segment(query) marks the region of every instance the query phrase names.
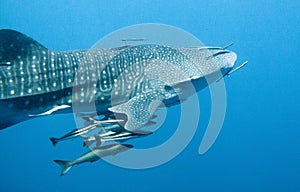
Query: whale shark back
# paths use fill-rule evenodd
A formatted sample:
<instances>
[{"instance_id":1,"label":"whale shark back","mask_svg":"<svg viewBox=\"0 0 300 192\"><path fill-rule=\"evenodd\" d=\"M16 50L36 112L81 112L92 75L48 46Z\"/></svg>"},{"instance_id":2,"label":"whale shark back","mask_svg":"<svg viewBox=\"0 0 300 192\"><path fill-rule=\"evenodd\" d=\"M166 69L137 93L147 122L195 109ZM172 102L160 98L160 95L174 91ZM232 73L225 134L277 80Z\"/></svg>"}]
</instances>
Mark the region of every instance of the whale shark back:
<instances>
[{"instance_id":1,"label":"whale shark back","mask_svg":"<svg viewBox=\"0 0 300 192\"><path fill-rule=\"evenodd\" d=\"M0 66L11 66L15 64L17 62L21 60L31 60L30 55L31 57L34 55L39 53L37 52L47 51L48 49L43 46L36 41L29 37L19 32L12 30L7 29L3 29L1 30L0 31Z\"/></svg>"}]
</instances>

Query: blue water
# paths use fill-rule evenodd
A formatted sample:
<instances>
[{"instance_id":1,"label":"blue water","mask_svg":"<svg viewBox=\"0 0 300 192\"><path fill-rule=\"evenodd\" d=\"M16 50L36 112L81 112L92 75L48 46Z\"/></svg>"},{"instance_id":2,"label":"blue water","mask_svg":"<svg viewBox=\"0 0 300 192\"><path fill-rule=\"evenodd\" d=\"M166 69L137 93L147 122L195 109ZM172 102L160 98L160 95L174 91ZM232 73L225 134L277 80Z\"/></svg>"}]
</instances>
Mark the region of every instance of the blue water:
<instances>
[{"instance_id":1,"label":"blue water","mask_svg":"<svg viewBox=\"0 0 300 192\"><path fill-rule=\"evenodd\" d=\"M74 128L75 124L72 114L39 118L27 121L0 132L0 191L150 191L300 191L300 125L299 121L300 107L298 100L300 96L299 80L300 66L299 58L300 48L300 22L299 17L300 1L260 1L256 0L246 1L228 1L223 0L205 1L146 1L73 1L64 0L60 1L21 1L1 0L0 5L0 28L15 29L35 39L47 47L54 50L87 49L102 37L115 30L130 25L149 22L168 24L184 29L199 38L205 45L223 46L231 42L236 43L230 49L238 54L237 64L249 59L248 65L225 80L227 92L227 108L225 121L218 139L209 151L203 155L198 155L198 148L207 124L210 109L208 89L204 90L198 94L201 105L201 121L193 140L183 152L167 164L146 170L133 170L116 167L101 160L91 164L87 163L75 167L63 177L59 176L60 168L51 160L56 159L73 159L85 151L79 139L63 143L53 149L49 140L49 136L59 136ZM153 142L163 141L165 136L155 134ZM167 126L173 131L171 122ZM152 139L144 138L148 143Z\"/></svg>"}]
</instances>

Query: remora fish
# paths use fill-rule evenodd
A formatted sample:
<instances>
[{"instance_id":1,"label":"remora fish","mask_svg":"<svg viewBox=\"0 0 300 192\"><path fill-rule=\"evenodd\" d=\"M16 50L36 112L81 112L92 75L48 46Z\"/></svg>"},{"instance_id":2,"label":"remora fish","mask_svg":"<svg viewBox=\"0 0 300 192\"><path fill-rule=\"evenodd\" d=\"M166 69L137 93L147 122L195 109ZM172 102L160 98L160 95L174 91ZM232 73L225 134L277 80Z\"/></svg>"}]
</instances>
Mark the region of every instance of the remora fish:
<instances>
[{"instance_id":1,"label":"remora fish","mask_svg":"<svg viewBox=\"0 0 300 192\"><path fill-rule=\"evenodd\" d=\"M82 137L84 141L83 147L84 146L89 146L95 142L97 147L101 145L102 143L110 141L116 141L123 142L130 139L143 137L149 135L153 133L148 131L137 130L133 132L126 131L124 128L123 130L118 132L110 131L106 133L102 134L95 134L94 136L86 137Z\"/></svg>"},{"instance_id":2,"label":"remora fish","mask_svg":"<svg viewBox=\"0 0 300 192\"><path fill-rule=\"evenodd\" d=\"M94 129L99 125L96 124L93 124L89 125L80 129L74 129L74 130L59 138L57 138L51 137L50 140L51 141L53 146L55 146L58 142L66 140L72 139L76 137L80 136Z\"/></svg>"},{"instance_id":3,"label":"remora fish","mask_svg":"<svg viewBox=\"0 0 300 192\"><path fill-rule=\"evenodd\" d=\"M209 84L228 74L232 70L237 57L235 53L219 47L186 47L180 48L157 45L142 45L100 49L67 51L61 52L50 50L24 34L12 30L2 29L0 33L0 109L6 113L0 113L0 130L15 124L38 116L59 113L67 113L72 112L72 107L74 103L81 106L81 110L88 110L83 107L91 103L95 104L97 113L102 114L118 113L126 116L126 122L124 128L131 132L144 126L151 118L161 101L165 102L167 107L178 103L178 93L183 99L195 93L186 88L188 83L192 82L197 92ZM175 69L179 70L183 73L178 73Z\"/></svg>"},{"instance_id":4,"label":"remora fish","mask_svg":"<svg viewBox=\"0 0 300 192\"><path fill-rule=\"evenodd\" d=\"M116 123L120 121L118 120L97 120L99 121L95 121L91 124L79 129L75 129L59 138L57 138L51 137L50 140L52 143L54 147L58 142L66 140L69 140L79 136L81 136L97 128L101 128L100 124L105 124ZM113 125L107 126L104 128L109 127L107 128L111 127L111 129L121 127L117 124L115 124Z\"/></svg>"},{"instance_id":5,"label":"remora fish","mask_svg":"<svg viewBox=\"0 0 300 192\"><path fill-rule=\"evenodd\" d=\"M115 155L124 151L128 150L133 147L132 145L124 144L123 145L117 144L110 144L112 145L107 145L102 147L96 148L89 152L72 161L55 160L53 161L60 165L62 169L61 172L61 176L68 172L73 166L79 164L87 162L93 162L98 160L103 157L113 155Z\"/></svg>"}]
</instances>

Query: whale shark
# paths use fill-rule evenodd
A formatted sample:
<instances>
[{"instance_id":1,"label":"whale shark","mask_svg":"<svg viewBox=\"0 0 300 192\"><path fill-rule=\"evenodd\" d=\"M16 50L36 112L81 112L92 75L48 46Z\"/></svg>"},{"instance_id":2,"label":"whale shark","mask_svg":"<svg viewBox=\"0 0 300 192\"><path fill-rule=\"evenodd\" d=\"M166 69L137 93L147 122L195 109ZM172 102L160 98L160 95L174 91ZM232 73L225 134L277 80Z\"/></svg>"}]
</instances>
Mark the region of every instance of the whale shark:
<instances>
[{"instance_id":1,"label":"whale shark","mask_svg":"<svg viewBox=\"0 0 300 192\"><path fill-rule=\"evenodd\" d=\"M4 129L26 120L42 116L61 113L71 113L74 109L74 105L79 106L82 112L91 112L85 106L92 103L95 107L97 115L103 115L109 119L117 118L112 114L123 114L119 118L125 122L121 125L127 130L132 131L139 129L147 124L162 103L166 106L176 105L191 95L232 72L237 58L236 54L225 47L172 47L163 45L151 44L129 45L110 48L99 48L88 50L55 51L48 49L33 39L17 31L3 28L0 32L0 108L2 112L0 116L0 129ZM188 84L192 84L194 92L188 88Z\"/></svg>"}]
</instances>

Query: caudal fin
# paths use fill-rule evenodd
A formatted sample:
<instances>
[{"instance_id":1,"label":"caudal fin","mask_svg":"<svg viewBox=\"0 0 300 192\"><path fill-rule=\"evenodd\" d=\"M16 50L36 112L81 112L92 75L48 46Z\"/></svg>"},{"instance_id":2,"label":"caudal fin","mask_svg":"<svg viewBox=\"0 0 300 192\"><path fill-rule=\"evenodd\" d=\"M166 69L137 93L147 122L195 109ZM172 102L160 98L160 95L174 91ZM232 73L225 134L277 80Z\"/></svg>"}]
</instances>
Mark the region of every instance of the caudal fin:
<instances>
[{"instance_id":1,"label":"caudal fin","mask_svg":"<svg viewBox=\"0 0 300 192\"><path fill-rule=\"evenodd\" d=\"M57 142L58 144L58 139L53 137L51 137L50 140L51 141L53 146L56 146Z\"/></svg>"},{"instance_id":2,"label":"caudal fin","mask_svg":"<svg viewBox=\"0 0 300 192\"><path fill-rule=\"evenodd\" d=\"M61 168L61 173L60 175L62 176L68 172L72 167L73 165L69 162L71 161L56 160L54 160L54 162L61 166L62 170Z\"/></svg>"},{"instance_id":3,"label":"caudal fin","mask_svg":"<svg viewBox=\"0 0 300 192\"><path fill-rule=\"evenodd\" d=\"M82 136L83 142L83 147L92 145L94 142L94 140L89 140L89 137Z\"/></svg>"}]
</instances>

